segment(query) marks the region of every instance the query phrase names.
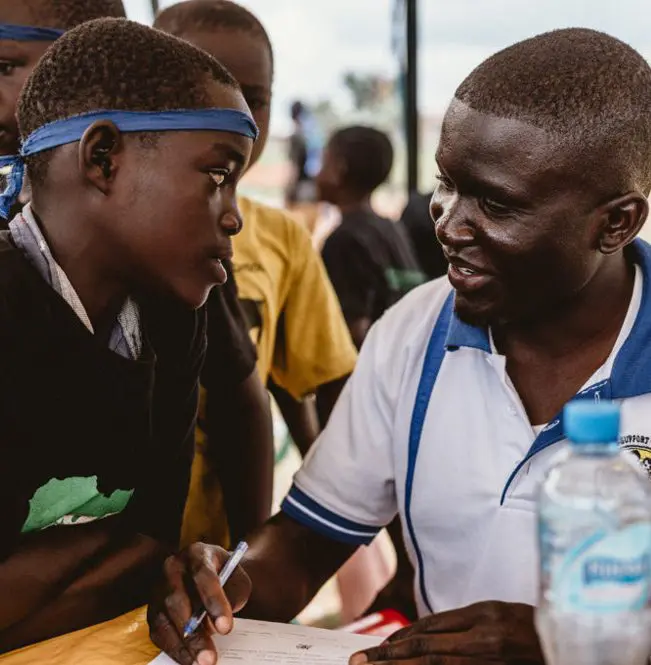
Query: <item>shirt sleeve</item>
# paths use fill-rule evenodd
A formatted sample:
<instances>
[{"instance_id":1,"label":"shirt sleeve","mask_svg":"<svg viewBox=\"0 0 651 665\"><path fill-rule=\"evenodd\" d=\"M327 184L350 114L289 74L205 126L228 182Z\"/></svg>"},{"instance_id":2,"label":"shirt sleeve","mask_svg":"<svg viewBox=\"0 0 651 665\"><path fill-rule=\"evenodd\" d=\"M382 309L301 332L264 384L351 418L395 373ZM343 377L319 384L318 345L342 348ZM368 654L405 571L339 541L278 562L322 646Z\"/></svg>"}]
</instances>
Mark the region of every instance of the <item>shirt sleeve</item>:
<instances>
[{"instance_id":1,"label":"shirt sleeve","mask_svg":"<svg viewBox=\"0 0 651 665\"><path fill-rule=\"evenodd\" d=\"M341 378L351 373L355 365L357 354L337 298L320 256L313 246L307 230L295 223L292 227L291 255L295 260L287 296L278 324L271 375L274 382L298 399L312 392L319 386Z\"/></svg>"},{"instance_id":2,"label":"shirt sleeve","mask_svg":"<svg viewBox=\"0 0 651 665\"><path fill-rule=\"evenodd\" d=\"M212 288L207 304L208 328L208 349L201 379L202 385L209 390L217 381L221 386L225 384L238 384L250 376L256 366L257 354L248 332L248 328L242 308L239 302L236 283L232 273L232 266L227 262L226 267L230 279L223 286Z\"/></svg>"},{"instance_id":3,"label":"shirt sleeve","mask_svg":"<svg viewBox=\"0 0 651 665\"><path fill-rule=\"evenodd\" d=\"M390 523L397 512L392 434L393 413L396 396L391 390L398 382L383 374L378 357L381 346L377 324L369 332L353 375L347 383L324 431L308 454L302 467L296 475L292 488L282 504L282 510L295 520L333 539L354 544L368 544L383 527Z\"/></svg>"},{"instance_id":4,"label":"shirt sleeve","mask_svg":"<svg viewBox=\"0 0 651 665\"><path fill-rule=\"evenodd\" d=\"M375 277L376 269L365 248L352 236L345 229L339 228L326 240L322 252L322 257L329 276L340 303L346 321L350 322L364 318L372 318L374 301L377 297L378 286Z\"/></svg>"}]
</instances>

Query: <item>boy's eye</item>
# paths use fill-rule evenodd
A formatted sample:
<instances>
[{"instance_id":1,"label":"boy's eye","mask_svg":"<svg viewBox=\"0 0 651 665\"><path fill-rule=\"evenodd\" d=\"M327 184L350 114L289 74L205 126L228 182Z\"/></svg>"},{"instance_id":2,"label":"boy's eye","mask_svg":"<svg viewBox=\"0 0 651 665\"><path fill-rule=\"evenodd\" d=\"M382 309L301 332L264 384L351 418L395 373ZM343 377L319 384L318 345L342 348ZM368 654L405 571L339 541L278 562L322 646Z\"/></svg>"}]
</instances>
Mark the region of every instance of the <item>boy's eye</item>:
<instances>
[{"instance_id":1,"label":"boy's eye","mask_svg":"<svg viewBox=\"0 0 651 665\"><path fill-rule=\"evenodd\" d=\"M252 98L246 100L249 107L252 112L259 110L266 107L268 105L268 101L264 99L260 98Z\"/></svg>"},{"instance_id":2,"label":"boy's eye","mask_svg":"<svg viewBox=\"0 0 651 665\"><path fill-rule=\"evenodd\" d=\"M17 66L15 62L4 60L0 60L0 76L11 76L14 72Z\"/></svg>"},{"instance_id":3,"label":"boy's eye","mask_svg":"<svg viewBox=\"0 0 651 665\"><path fill-rule=\"evenodd\" d=\"M212 170L208 173L212 179L217 186L221 186L225 181L229 174L229 172L220 168L219 170Z\"/></svg>"}]
</instances>

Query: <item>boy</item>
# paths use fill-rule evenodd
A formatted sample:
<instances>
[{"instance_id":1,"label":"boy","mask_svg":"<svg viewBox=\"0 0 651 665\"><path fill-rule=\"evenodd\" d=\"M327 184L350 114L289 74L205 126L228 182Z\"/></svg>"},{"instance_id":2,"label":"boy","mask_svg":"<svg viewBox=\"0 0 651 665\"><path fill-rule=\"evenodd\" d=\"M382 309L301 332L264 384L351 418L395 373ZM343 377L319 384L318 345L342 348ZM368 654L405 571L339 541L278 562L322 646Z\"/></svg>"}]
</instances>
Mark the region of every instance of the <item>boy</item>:
<instances>
[{"instance_id":1,"label":"boy","mask_svg":"<svg viewBox=\"0 0 651 665\"><path fill-rule=\"evenodd\" d=\"M371 325L392 305L411 289L424 281L411 247L400 226L376 214L371 205L371 195L389 176L393 163L393 147L387 135L371 127L353 126L336 131L328 141L324 154L322 167L316 179L319 199L337 206L341 215L341 223L326 240L322 252L325 265L338 297L351 334L359 349Z\"/></svg>"},{"instance_id":2,"label":"boy","mask_svg":"<svg viewBox=\"0 0 651 665\"><path fill-rule=\"evenodd\" d=\"M209 326L213 343L204 364L206 376L205 385L212 387L209 414L211 422L220 429L219 441L229 441L229 446L215 446L215 456L220 458L215 470L226 483L233 477L240 481L229 485L230 526L233 538L237 539L270 515L273 465L270 452L272 445L270 402L255 368L256 356L238 299L235 281L230 278L223 288L213 290L210 295ZM125 17L122 0L32 0L18 3L13 0L0 0L0 64L6 72L0 79L0 118L4 118L0 139L5 141L3 150L15 153L18 143L18 131L15 120L17 98L22 85L47 46L68 30L85 21L103 17ZM29 197L27 185L10 214L10 218L19 212ZM258 458L261 463L251 470L247 463L250 458ZM203 408L198 416L203 421L208 417ZM229 452L234 447L239 455L230 458ZM197 428L198 445L201 444L201 429ZM226 269L231 272L230 261L225 261ZM227 534L223 533L221 542L227 543ZM0 225L7 222L0 218Z\"/></svg>"},{"instance_id":3,"label":"boy","mask_svg":"<svg viewBox=\"0 0 651 665\"><path fill-rule=\"evenodd\" d=\"M75 28L55 42L32 72L21 95L17 112L23 156L14 158L10 186L0 200L4 215L21 189L24 163L32 186L32 201L0 237L0 342L3 352L0 362L0 492L3 509L0 514L0 652L107 619L143 603L160 573L162 561L177 545L192 455L199 373L205 349L205 301L212 286L227 280L222 262L231 256L231 237L242 227L235 201L235 186L251 155L256 129L236 82L218 62L187 43L123 19L98 19Z\"/></svg>"},{"instance_id":4,"label":"boy","mask_svg":"<svg viewBox=\"0 0 651 665\"><path fill-rule=\"evenodd\" d=\"M313 249L309 235L303 227L282 211L240 196L238 203L245 225L234 246L234 271L240 295L258 351L258 369L263 382L268 379L283 390L280 400L301 424L289 422L294 439L301 450L306 452L319 430L295 402L316 391L320 421L325 422L356 359L356 354L334 293L317 252ZM258 20L242 6L223 0L191 0L167 8L156 19L155 26L189 41L214 56L228 68L239 82L260 132L249 167L260 158L268 135L273 71L273 54L268 35ZM192 489L186 512L185 543L200 539L218 542L218 525L202 523L207 515L213 520L215 500L211 494L203 494L202 486L210 485L212 472L207 467L215 454L211 429L203 460L198 455L193 472ZM260 458L248 457L250 472L258 466ZM230 458L242 453L233 446ZM230 483L239 483L238 477L231 476ZM204 383L208 390L208 406L210 411L210 388Z\"/></svg>"},{"instance_id":5,"label":"boy","mask_svg":"<svg viewBox=\"0 0 651 665\"><path fill-rule=\"evenodd\" d=\"M384 315L368 334L357 366L325 430L298 475L281 512L252 539L243 567L253 583L247 613L277 620L292 618L360 543L367 542L398 513L405 528L421 620L378 647L353 656L350 664L373 663L536 663L544 663L533 622L538 583L535 504L540 483L564 438L561 418L564 405L574 399L613 399L622 403L621 445L634 440L641 456L649 455L651 435L651 245L635 239L648 214L651 182L651 68L640 54L612 36L586 29L564 29L530 38L494 55L478 66L457 90L444 118L437 155L441 179L431 206L438 238L450 263L448 277L418 287ZM247 598L247 588L226 590L238 606ZM216 576L212 575L213 593L225 605ZM181 611L175 621L180 626L188 614Z\"/></svg>"}]
</instances>

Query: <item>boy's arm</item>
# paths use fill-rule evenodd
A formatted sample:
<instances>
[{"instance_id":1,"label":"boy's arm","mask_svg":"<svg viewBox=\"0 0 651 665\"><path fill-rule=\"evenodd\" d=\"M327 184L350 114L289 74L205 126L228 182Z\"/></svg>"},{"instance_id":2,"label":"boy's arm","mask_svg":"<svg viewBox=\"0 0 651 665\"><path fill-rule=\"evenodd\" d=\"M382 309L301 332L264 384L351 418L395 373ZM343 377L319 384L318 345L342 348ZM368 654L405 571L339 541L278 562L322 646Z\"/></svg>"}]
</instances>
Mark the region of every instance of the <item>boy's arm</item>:
<instances>
[{"instance_id":1,"label":"boy's arm","mask_svg":"<svg viewBox=\"0 0 651 665\"><path fill-rule=\"evenodd\" d=\"M145 603L150 596L154 578L160 575L162 562L169 551L158 542L125 529L122 515L81 526L53 528L24 536L19 546L10 557L0 563L0 653L109 619Z\"/></svg>"},{"instance_id":2,"label":"boy's arm","mask_svg":"<svg viewBox=\"0 0 651 665\"><path fill-rule=\"evenodd\" d=\"M249 533L260 526L270 516L273 485L274 456L272 423L269 397L255 368L249 377L235 386L224 385L219 388L214 387L208 392L206 410L206 427L208 436L207 459L216 472L221 484L232 542L236 543Z\"/></svg>"},{"instance_id":3,"label":"boy's arm","mask_svg":"<svg viewBox=\"0 0 651 665\"><path fill-rule=\"evenodd\" d=\"M231 277L220 291L214 290L208 302L208 354L202 374L202 383L207 391L205 422L207 441L205 455L220 482L232 540L236 541L260 526L270 516L273 485L274 444L270 400L256 369L256 350L249 337L247 323L238 299L235 281Z\"/></svg>"}]
</instances>

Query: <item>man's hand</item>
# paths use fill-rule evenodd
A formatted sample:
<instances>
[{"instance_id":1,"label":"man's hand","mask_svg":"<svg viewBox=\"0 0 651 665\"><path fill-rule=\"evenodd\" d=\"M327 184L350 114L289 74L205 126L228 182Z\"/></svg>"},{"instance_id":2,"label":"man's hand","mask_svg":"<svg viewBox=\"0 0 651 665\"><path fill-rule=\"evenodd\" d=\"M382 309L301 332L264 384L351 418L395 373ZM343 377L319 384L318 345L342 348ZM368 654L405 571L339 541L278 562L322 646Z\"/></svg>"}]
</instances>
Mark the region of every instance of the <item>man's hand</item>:
<instances>
[{"instance_id":1,"label":"man's hand","mask_svg":"<svg viewBox=\"0 0 651 665\"><path fill-rule=\"evenodd\" d=\"M463 608L429 616L396 633L382 645L353 655L350 660L350 665L360 665L364 663L419 665L481 665L489 663L507 665L545 665L534 624L534 610L529 605L491 601L479 603Z\"/></svg>"},{"instance_id":2,"label":"man's hand","mask_svg":"<svg viewBox=\"0 0 651 665\"><path fill-rule=\"evenodd\" d=\"M196 543L165 561L164 570L165 579L156 600L149 605L148 618L151 640L172 658L183 665L216 665L217 655L211 636L215 633L228 634L233 627L233 613L239 611L247 602L251 592L251 580L241 567L237 568L227 584L225 593L219 582L219 571L229 558L229 553L216 546ZM209 614L194 634L183 640L184 627L197 607L197 601L203 604Z\"/></svg>"}]
</instances>

